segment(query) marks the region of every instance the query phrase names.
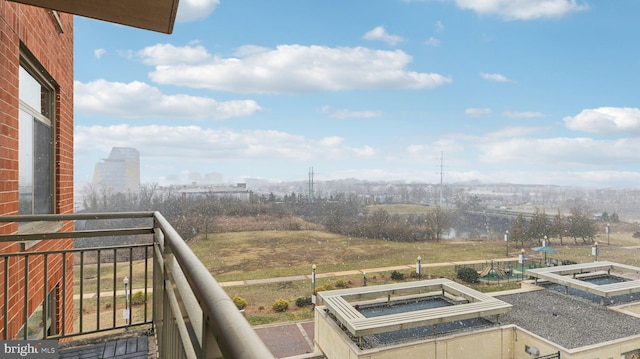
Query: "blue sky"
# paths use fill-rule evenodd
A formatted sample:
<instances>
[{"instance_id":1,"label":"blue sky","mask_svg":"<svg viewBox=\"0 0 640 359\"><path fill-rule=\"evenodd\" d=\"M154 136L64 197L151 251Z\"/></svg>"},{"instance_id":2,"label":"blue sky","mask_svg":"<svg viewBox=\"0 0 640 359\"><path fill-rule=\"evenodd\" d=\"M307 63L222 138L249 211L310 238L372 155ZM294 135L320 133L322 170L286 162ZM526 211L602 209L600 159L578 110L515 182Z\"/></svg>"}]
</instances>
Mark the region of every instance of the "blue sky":
<instances>
[{"instance_id":1,"label":"blue sky","mask_svg":"<svg viewBox=\"0 0 640 359\"><path fill-rule=\"evenodd\" d=\"M142 183L189 183L209 173L220 173L230 183L249 178L275 180L305 180L311 166L318 181L344 178L435 183L440 182L440 156L444 158L444 182L449 183L477 180L487 183L555 184L588 187L640 187L640 50L638 46L640 2L633 0L600 1L590 0L288 0L268 1L181 0L173 35L166 35L79 17L75 18L75 134L76 182L90 182L94 165L115 146L135 147L140 151Z\"/></svg>"}]
</instances>

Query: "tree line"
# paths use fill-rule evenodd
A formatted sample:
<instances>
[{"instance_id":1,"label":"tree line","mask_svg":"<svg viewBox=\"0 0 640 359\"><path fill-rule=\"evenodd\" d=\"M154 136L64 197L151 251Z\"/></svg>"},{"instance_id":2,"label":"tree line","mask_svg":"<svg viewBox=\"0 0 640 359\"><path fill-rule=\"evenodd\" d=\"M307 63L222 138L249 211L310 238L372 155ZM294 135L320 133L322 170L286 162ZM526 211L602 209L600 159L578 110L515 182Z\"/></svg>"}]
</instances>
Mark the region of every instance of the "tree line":
<instances>
[{"instance_id":1,"label":"tree line","mask_svg":"<svg viewBox=\"0 0 640 359\"><path fill-rule=\"evenodd\" d=\"M369 206L355 194L336 194L329 198L314 198L312 203L303 196L293 193L280 197L273 194L251 196L249 202L229 197L220 197L212 193L190 198L176 191L158 189L158 185L144 185L138 193L113 193L107 189L88 186L84 189L83 199L84 212L157 211L162 213L186 241L199 233L220 231L214 225L216 218L228 216L243 217L273 216L279 218L299 218L306 222L323 226L327 231L343 235L397 241L420 241L439 240L453 228L475 228L477 234L482 230L487 234L489 225L467 214L485 208L479 199L472 197L457 201L454 208L435 206L426 208L425 213L404 215L392 214L381 208ZM576 206L565 216L559 210L555 216L548 216L543 209L538 209L528 218L521 214L511 222L505 217L498 223L494 223L492 232L508 230L511 241L523 246L533 241L541 244L545 237L551 241L557 240L561 245L569 238L577 245L579 239L584 243L593 243L598 229L595 220L588 209ZM123 220L110 223L111 228L124 227L137 220ZM611 221L617 220L617 214L602 214L602 218ZM302 229L300 225L286 229Z\"/></svg>"},{"instance_id":2,"label":"tree line","mask_svg":"<svg viewBox=\"0 0 640 359\"><path fill-rule=\"evenodd\" d=\"M530 220L526 220L521 213L513 222L509 231L510 240L524 247L526 242L536 241L538 245L542 245L545 239L551 243L555 238L561 246L567 238L572 239L574 244L578 244L578 239L581 239L582 243L594 243L598 228L596 221L591 213L587 208L574 207L569 210L569 215L565 216L558 210L557 214L552 217L548 216L543 209L536 208Z\"/></svg>"}]
</instances>

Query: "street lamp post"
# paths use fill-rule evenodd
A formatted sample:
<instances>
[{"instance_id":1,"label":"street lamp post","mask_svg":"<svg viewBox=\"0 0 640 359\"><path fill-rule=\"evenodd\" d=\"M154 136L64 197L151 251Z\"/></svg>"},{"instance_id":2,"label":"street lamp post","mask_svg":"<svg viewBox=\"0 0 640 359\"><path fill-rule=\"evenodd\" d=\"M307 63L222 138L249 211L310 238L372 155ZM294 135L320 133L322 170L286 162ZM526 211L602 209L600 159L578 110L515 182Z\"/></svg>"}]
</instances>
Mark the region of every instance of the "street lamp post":
<instances>
[{"instance_id":1,"label":"street lamp post","mask_svg":"<svg viewBox=\"0 0 640 359\"><path fill-rule=\"evenodd\" d=\"M125 289L125 308L123 312L123 316L126 324L125 331L128 331L129 320L130 314L129 308L128 293L128 285L129 281L128 277L125 276L123 280L124 285Z\"/></svg>"},{"instance_id":2,"label":"street lamp post","mask_svg":"<svg viewBox=\"0 0 640 359\"><path fill-rule=\"evenodd\" d=\"M418 276L419 280L421 279L421 275L422 271L421 262L422 259L421 256L418 256L417 259L417 265L416 269Z\"/></svg>"},{"instance_id":3,"label":"street lamp post","mask_svg":"<svg viewBox=\"0 0 640 359\"><path fill-rule=\"evenodd\" d=\"M317 268L315 264L313 264L312 267L312 298L311 296L312 302L312 306L315 307L316 303L316 268Z\"/></svg>"},{"instance_id":4,"label":"street lamp post","mask_svg":"<svg viewBox=\"0 0 640 359\"><path fill-rule=\"evenodd\" d=\"M598 261L599 251L598 242L595 242L593 247L592 248L592 255L596 256L595 257L595 261L597 262Z\"/></svg>"},{"instance_id":5,"label":"street lamp post","mask_svg":"<svg viewBox=\"0 0 640 359\"><path fill-rule=\"evenodd\" d=\"M521 278L523 281L524 277L524 267L526 259L525 256L525 250L521 248L521 252L518 259L520 264L521 264Z\"/></svg>"},{"instance_id":6,"label":"street lamp post","mask_svg":"<svg viewBox=\"0 0 640 359\"><path fill-rule=\"evenodd\" d=\"M610 242L609 240L610 238L610 223L607 223L607 225L605 229L606 230L607 238L607 243L609 246Z\"/></svg>"},{"instance_id":7,"label":"street lamp post","mask_svg":"<svg viewBox=\"0 0 640 359\"><path fill-rule=\"evenodd\" d=\"M506 249L505 256L508 257L508 248L509 236L509 232L507 229L505 232L504 239L506 247Z\"/></svg>"},{"instance_id":8,"label":"street lamp post","mask_svg":"<svg viewBox=\"0 0 640 359\"><path fill-rule=\"evenodd\" d=\"M544 237L543 247L544 246L545 248L548 244L548 238L546 234ZM545 249L544 254L544 265L547 266L547 253Z\"/></svg>"}]
</instances>

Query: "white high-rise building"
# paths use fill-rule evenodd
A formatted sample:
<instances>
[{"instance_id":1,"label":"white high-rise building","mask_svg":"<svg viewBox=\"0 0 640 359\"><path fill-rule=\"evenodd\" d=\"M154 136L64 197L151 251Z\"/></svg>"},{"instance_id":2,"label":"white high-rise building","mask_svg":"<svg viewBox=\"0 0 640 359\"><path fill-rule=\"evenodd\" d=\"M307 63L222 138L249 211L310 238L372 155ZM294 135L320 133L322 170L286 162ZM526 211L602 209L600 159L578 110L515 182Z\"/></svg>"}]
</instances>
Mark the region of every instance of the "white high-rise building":
<instances>
[{"instance_id":1,"label":"white high-rise building","mask_svg":"<svg viewBox=\"0 0 640 359\"><path fill-rule=\"evenodd\" d=\"M103 162L97 163L94 169L93 182L93 186L103 186L109 188L115 192L119 192L138 191L140 186L140 157L139 152L136 148L120 147L113 147L108 158L103 160Z\"/></svg>"}]
</instances>

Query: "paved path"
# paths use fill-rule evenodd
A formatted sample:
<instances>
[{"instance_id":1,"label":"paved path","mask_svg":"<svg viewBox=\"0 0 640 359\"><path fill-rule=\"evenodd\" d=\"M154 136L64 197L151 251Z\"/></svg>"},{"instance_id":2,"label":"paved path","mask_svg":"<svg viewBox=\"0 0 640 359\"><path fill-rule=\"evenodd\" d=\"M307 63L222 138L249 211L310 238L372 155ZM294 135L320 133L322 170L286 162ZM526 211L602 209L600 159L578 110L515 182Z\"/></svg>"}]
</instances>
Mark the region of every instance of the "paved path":
<instances>
[{"instance_id":1,"label":"paved path","mask_svg":"<svg viewBox=\"0 0 640 359\"><path fill-rule=\"evenodd\" d=\"M405 270L410 269L415 270L417 264L402 265L387 267L368 268L368 269L333 272L328 272L316 273L316 279L355 275L361 275L364 273L371 273L387 272L395 270ZM223 282L219 282L221 287L228 287L275 283L305 280L310 280L312 276L311 274L308 275L301 275L281 277L256 279ZM423 263L421 268L432 268L448 266L479 264L483 264L489 262L516 262L518 258L498 258L496 259L448 262L432 263ZM83 299L92 299L98 295L94 292L83 294ZM100 297L114 297L113 291L100 292ZM129 294L144 290L142 288L131 289ZM115 296L124 296L124 290L118 290ZM78 300L81 296L75 293L74 300ZM148 288L149 295L153 292L153 288Z\"/></svg>"},{"instance_id":2,"label":"paved path","mask_svg":"<svg viewBox=\"0 0 640 359\"><path fill-rule=\"evenodd\" d=\"M371 268L359 270L355 270L335 272L316 273L316 278L330 278L342 276L357 275L357 274L386 272L396 270L402 270L411 269L415 270L417 264L409 264L407 265L403 265L388 267ZM247 285L264 284L302 280L310 280L312 276L311 274L307 275L302 275L282 277L258 279L220 282L220 286L224 287L243 286ZM518 258L496 258L498 259L449 262L433 263L422 264L422 268L431 268L449 266L477 264L483 264L491 261L496 262L517 262Z\"/></svg>"}]
</instances>

